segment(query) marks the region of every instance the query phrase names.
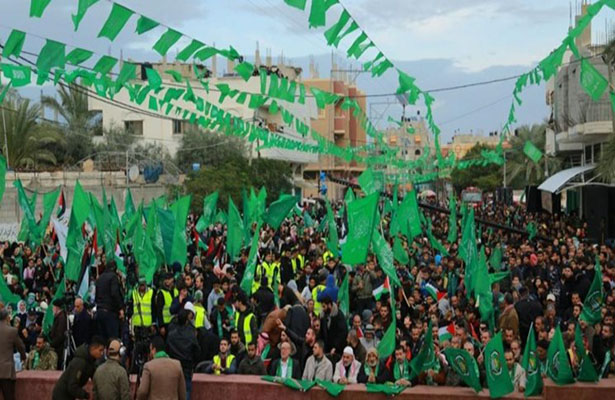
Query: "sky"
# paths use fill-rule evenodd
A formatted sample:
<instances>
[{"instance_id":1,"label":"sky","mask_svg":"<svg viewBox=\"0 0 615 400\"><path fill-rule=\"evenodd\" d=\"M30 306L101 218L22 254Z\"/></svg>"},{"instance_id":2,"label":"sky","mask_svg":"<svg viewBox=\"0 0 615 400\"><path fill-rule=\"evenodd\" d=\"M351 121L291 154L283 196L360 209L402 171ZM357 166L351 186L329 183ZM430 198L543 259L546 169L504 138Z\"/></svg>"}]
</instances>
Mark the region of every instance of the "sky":
<instances>
[{"instance_id":1,"label":"sky","mask_svg":"<svg viewBox=\"0 0 615 400\"><path fill-rule=\"evenodd\" d=\"M340 0L363 29L384 53L409 75L416 77L418 86L427 90L517 75L529 70L561 43L569 27L570 3L564 0ZM316 57L322 76L330 69L331 49L326 45L322 29L308 29L308 13L288 7L282 0L117 0L117 2L201 41L219 47L233 46L242 54L252 56L258 41L262 54L269 48L275 57L283 53L286 59L306 68L311 54ZM73 31L70 14L76 12L77 0L52 0L42 19L28 18L29 1L0 0L3 12L0 18L0 39L5 39L13 27L29 33L24 50L37 52L46 37L105 54L137 60L158 60L157 54L150 49L165 28L159 28L140 37L134 33L136 18L132 18L114 42L96 37L111 8L111 0L101 0L92 7L84 19L78 32ZM437 93L435 106L436 118L442 124L445 139L457 131L487 132L499 129L507 117L514 80L472 89ZM549 113L544 101L544 87L528 90L519 114L520 123L541 122ZM378 80L364 75L358 76L357 83L367 94L392 93L397 88L396 74L389 73ZM371 114L398 117L401 112L401 106L379 104L383 99L369 99ZM600 33L605 32L605 21L612 19L613 11L605 8L594 24ZM346 67L360 64L346 61L345 51L336 51L337 63ZM328 15L329 24L337 20L340 8L335 6ZM340 50L346 50L351 40L342 43ZM26 93L37 93L40 89L27 88Z\"/></svg>"}]
</instances>

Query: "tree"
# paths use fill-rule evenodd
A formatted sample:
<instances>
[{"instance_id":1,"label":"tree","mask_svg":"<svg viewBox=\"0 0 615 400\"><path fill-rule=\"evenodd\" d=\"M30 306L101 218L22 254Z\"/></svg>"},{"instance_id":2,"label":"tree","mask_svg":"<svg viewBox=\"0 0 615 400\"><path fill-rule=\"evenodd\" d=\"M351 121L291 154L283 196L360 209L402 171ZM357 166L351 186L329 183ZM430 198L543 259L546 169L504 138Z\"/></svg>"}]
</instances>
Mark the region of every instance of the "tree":
<instances>
[{"instance_id":1,"label":"tree","mask_svg":"<svg viewBox=\"0 0 615 400\"><path fill-rule=\"evenodd\" d=\"M486 165L473 165L464 169L455 169L451 174L451 180L456 191L459 192L466 188L471 186L480 188L481 190L492 191L500 185L503 177L501 167L491 164ZM481 144L477 144L466 153L463 160L480 160L482 151L489 148Z\"/></svg>"},{"instance_id":2,"label":"tree","mask_svg":"<svg viewBox=\"0 0 615 400\"><path fill-rule=\"evenodd\" d=\"M193 163L199 163L202 167L209 166L218 166L230 160L246 159L246 148L245 141L239 138L219 134L211 132L203 132L196 129L190 129L183 135L180 147L177 152L176 159L176 163L179 168L184 171L191 171Z\"/></svg>"},{"instance_id":3,"label":"tree","mask_svg":"<svg viewBox=\"0 0 615 400\"><path fill-rule=\"evenodd\" d=\"M601 157L596 170L602 180L607 183L611 183L615 182L615 134L611 134L610 140L603 146Z\"/></svg>"},{"instance_id":4,"label":"tree","mask_svg":"<svg viewBox=\"0 0 615 400\"><path fill-rule=\"evenodd\" d=\"M511 150L507 151L507 180L513 188L519 189L529 185L537 185L541 183L549 176L557 172L561 169L561 160L557 157L544 154L540 162L536 163L531 160L525 155L523 150L526 142L529 141L542 151L544 152L546 141L546 124L535 124L531 126L526 125L521 127L516 130L516 135L510 138Z\"/></svg>"},{"instance_id":5,"label":"tree","mask_svg":"<svg viewBox=\"0 0 615 400\"><path fill-rule=\"evenodd\" d=\"M86 93L76 85L72 84L67 87L66 85L59 85L58 89L59 101L54 97L44 96L41 101L42 105L49 108L60 115L64 121L66 125L60 130L64 136L66 145L64 149L64 163L73 163L78 162L92 153L92 137L96 129L98 128L96 118L97 112L89 109L88 102L88 97Z\"/></svg>"},{"instance_id":6,"label":"tree","mask_svg":"<svg viewBox=\"0 0 615 400\"><path fill-rule=\"evenodd\" d=\"M62 142L62 138L49 124L38 124L37 120L40 115L40 105L31 105L30 100L20 98L17 94L6 97L2 105L3 111L0 115L0 138L6 138L7 145L9 166L15 169L33 169L56 164L57 160L53 152L48 149L50 144Z\"/></svg>"}]
</instances>

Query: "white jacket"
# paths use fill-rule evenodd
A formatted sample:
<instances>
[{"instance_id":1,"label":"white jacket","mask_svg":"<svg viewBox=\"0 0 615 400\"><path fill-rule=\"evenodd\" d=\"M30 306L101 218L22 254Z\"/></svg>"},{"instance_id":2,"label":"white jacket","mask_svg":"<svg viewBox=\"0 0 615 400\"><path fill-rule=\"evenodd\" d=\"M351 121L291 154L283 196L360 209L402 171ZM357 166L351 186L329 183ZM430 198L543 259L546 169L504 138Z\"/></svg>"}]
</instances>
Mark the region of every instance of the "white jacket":
<instances>
[{"instance_id":1,"label":"white jacket","mask_svg":"<svg viewBox=\"0 0 615 400\"><path fill-rule=\"evenodd\" d=\"M347 379L348 379L348 383L352 384L357 383L357 377L361 367L361 363L355 359L349 367L349 371ZM333 382L338 383L341 378L346 376L346 369L343 364L343 360L341 360L335 364L335 369L333 378Z\"/></svg>"}]
</instances>

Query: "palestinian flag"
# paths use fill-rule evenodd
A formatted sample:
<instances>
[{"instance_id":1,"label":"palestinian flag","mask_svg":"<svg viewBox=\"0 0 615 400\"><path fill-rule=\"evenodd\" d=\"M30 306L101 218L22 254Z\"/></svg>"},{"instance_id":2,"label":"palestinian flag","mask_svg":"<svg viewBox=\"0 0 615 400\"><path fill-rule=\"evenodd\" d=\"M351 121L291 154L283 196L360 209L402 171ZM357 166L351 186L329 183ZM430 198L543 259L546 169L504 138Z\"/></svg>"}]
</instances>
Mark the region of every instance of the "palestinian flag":
<instances>
[{"instance_id":1,"label":"palestinian flag","mask_svg":"<svg viewBox=\"0 0 615 400\"><path fill-rule=\"evenodd\" d=\"M449 325L442 327L439 328L438 333L440 344L444 341L450 341L455 333L455 328L453 323L450 323Z\"/></svg>"},{"instance_id":2,"label":"palestinian flag","mask_svg":"<svg viewBox=\"0 0 615 400\"><path fill-rule=\"evenodd\" d=\"M390 284L388 276L385 279L384 283L372 291L374 298L378 301L380 301L380 299L383 294L387 294L390 293Z\"/></svg>"},{"instance_id":3,"label":"palestinian flag","mask_svg":"<svg viewBox=\"0 0 615 400\"><path fill-rule=\"evenodd\" d=\"M194 228L192 230L192 236L194 245L197 250L200 249L207 251L208 251L208 246L205 245L201 239L199 232Z\"/></svg>"},{"instance_id":4,"label":"palestinian flag","mask_svg":"<svg viewBox=\"0 0 615 400\"><path fill-rule=\"evenodd\" d=\"M58 219L62 219L65 213L66 209L66 205L65 198L63 190L62 189L58 202L58 207L56 217Z\"/></svg>"},{"instance_id":5,"label":"palestinian flag","mask_svg":"<svg viewBox=\"0 0 615 400\"><path fill-rule=\"evenodd\" d=\"M122 251L120 246L119 237L117 237L116 240L116 244L114 254L114 261L115 259L117 265L117 269L123 273L126 274L126 269L124 263L124 259L122 255Z\"/></svg>"},{"instance_id":6,"label":"palestinian flag","mask_svg":"<svg viewBox=\"0 0 615 400\"><path fill-rule=\"evenodd\" d=\"M432 297L435 301L439 301L442 297L444 297L445 293L438 290L435 286L430 283L427 283L424 287L425 292Z\"/></svg>"}]
</instances>

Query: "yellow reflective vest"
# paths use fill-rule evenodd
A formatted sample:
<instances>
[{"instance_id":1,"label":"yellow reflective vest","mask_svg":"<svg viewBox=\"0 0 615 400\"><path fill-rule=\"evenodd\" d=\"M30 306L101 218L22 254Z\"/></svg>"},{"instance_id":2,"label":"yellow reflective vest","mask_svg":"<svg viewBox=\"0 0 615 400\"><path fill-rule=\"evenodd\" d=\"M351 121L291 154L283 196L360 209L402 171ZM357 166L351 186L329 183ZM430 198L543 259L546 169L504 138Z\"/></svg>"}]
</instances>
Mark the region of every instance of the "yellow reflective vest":
<instances>
[{"instance_id":1,"label":"yellow reflective vest","mask_svg":"<svg viewBox=\"0 0 615 400\"><path fill-rule=\"evenodd\" d=\"M221 358L218 354L213 357L213 362L214 364L223 368L227 370L230 368L235 358L235 356L231 354L229 354L226 359L225 367L221 365ZM214 374L216 375L220 375L221 374L220 370L216 370Z\"/></svg>"},{"instance_id":2,"label":"yellow reflective vest","mask_svg":"<svg viewBox=\"0 0 615 400\"><path fill-rule=\"evenodd\" d=\"M291 262L294 276L296 277L298 271L302 271L304 269L305 263L305 258L303 255L299 254L298 253L297 257L292 259Z\"/></svg>"},{"instance_id":3,"label":"yellow reflective vest","mask_svg":"<svg viewBox=\"0 0 615 400\"><path fill-rule=\"evenodd\" d=\"M151 305L154 291L151 288L146 290L145 294L142 297L137 289L134 289L132 294L133 300L133 314L132 318L133 326L138 327L150 327L152 324L152 309Z\"/></svg>"},{"instance_id":4,"label":"yellow reflective vest","mask_svg":"<svg viewBox=\"0 0 615 400\"><path fill-rule=\"evenodd\" d=\"M198 304L194 304L195 312L196 312L194 322L195 328L198 329L204 327L206 312L205 308L203 306Z\"/></svg>"},{"instance_id":5,"label":"yellow reflective vest","mask_svg":"<svg viewBox=\"0 0 615 400\"><path fill-rule=\"evenodd\" d=\"M318 294L325 290L326 286L321 284L315 287L312 291L312 298L314 302L314 313L316 316L320 316L321 309L322 307L321 303L317 301Z\"/></svg>"},{"instance_id":6,"label":"yellow reflective vest","mask_svg":"<svg viewBox=\"0 0 615 400\"><path fill-rule=\"evenodd\" d=\"M178 291L175 287L173 290L173 296L169 291L165 289L160 289L163 295L164 299L164 303L162 311L163 321L164 324L167 324L171 322L172 316L170 312L170 308L174 297L178 297Z\"/></svg>"},{"instance_id":7,"label":"yellow reflective vest","mask_svg":"<svg viewBox=\"0 0 615 400\"><path fill-rule=\"evenodd\" d=\"M243 322L243 326L239 326L239 321L241 314L239 311L236 311L234 320L236 328L240 336L244 338L244 343L246 346L253 341L253 334L251 330L251 322L255 315L251 312L244 317Z\"/></svg>"}]
</instances>

